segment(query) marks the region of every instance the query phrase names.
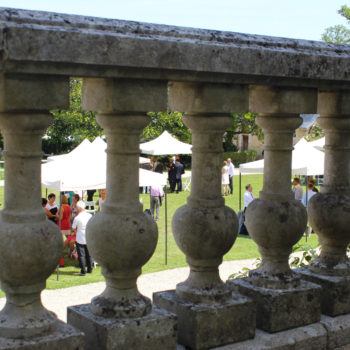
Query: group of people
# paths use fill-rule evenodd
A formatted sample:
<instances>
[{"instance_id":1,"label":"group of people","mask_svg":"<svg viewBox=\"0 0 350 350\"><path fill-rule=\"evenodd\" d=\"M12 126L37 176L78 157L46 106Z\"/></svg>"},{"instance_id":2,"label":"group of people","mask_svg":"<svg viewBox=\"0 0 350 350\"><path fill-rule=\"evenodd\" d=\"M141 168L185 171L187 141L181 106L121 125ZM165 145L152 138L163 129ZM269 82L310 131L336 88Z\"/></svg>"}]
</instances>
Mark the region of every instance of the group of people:
<instances>
[{"instance_id":1,"label":"group of people","mask_svg":"<svg viewBox=\"0 0 350 350\"><path fill-rule=\"evenodd\" d=\"M169 159L169 163L167 164L166 168L168 172L168 179L171 193L178 193L182 191L182 176L185 172L185 167L181 160L179 156L174 156ZM146 189L140 188L140 193L145 192L150 194L150 205L149 214L153 217L155 221L159 221L159 215L160 207L162 204L162 200L165 194L162 185L153 185ZM157 157L152 157L148 166L147 169L152 171L157 172L162 174L165 168L162 162L161 163Z\"/></svg>"},{"instance_id":2,"label":"group of people","mask_svg":"<svg viewBox=\"0 0 350 350\"><path fill-rule=\"evenodd\" d=\"M295 177L293 180L292 185L292 190L294 194L294 198L299 201L305 206L307 206L308 201L317 193L319 192L316 186L316 181L312 178L308 178L307 189L307 190L304 194L303 188L301 184L300 178Z\"/></svg>"},{"instance_id":3,"label":"group of people","mask_svg":"<svg viewBox=\"0 0 350 350\"><path fill-rule=\"evenodd\" d=\"M221 179L222 187L222 195L225 196L230 195L228 194L233 194L233 183L234 169L234 165L232 162L231 158L229 158L223 162L222 173L222 181Z\"/></svg>"},{"instance_id":4,"label":"group of people","mask_svg":"<svg viewBox=\"0 0 350 350\"><path fill-rule=\"evenodd\" d=\"M48 219L59 226L62 236L64 249L69 247L69 257L75 259L79 259L80 275L84 276L88 273L92 272L94 264L93 260L89 252L86 240L86 227L88 222L91 218L92 214L88 212L86 204L81 198L79 194L69 193L61 193L60 206L58 207L56 203L56 196L54 193L50 193L47 198L42 198L42 205ZM99 210L106 198L106 190L100 190L99 194L98 206ZM64 267L64 259L62 256L58 263L60 267Z\"/></svg>"}]
</instances>

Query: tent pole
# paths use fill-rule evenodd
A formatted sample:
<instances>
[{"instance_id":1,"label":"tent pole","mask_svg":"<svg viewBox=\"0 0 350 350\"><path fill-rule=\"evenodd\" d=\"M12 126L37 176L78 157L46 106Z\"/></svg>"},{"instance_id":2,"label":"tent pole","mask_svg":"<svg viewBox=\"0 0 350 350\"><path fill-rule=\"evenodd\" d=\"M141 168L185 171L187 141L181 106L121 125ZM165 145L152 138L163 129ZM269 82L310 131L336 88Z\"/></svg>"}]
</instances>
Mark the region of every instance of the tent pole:
<instances>
[{"instance_id":1,"label":"tent pole","mask_svg":"<svg viewBox=\"0 0 350 350\"><path fill-rule=\"evenodd\" d=\"M307 174L306 178L306 182L305 187L306 187L305 200L305 205L307 209L308 199L308 187L309 177ZM308 240L308 227L307 225L306 238L306 243Z\"/></svg>"},{"instance_id":2,"label":"tent pole","mask_svg":"<svg viewBox=\"0 0 350 350\"><path fill-rule=\"evenodd\" d=\"M239 172L239 210L241 210L242 205L241 201L242 203L242 198L241 200L242 194L242 183L241 172Z\"/></svg>"},{"instance_id":3,"label":"tent pole","mask_svg":"<svg viewBox=\"0 0 350 350\"><path fill-rule=\"evenodd\" d=\"M165 196L165 265L167 265L167 257L168 251L167 247L168 243L168 233L167 216L167 188L165 185L165 192L164 190Z\"/></svg>"}]
</instances>

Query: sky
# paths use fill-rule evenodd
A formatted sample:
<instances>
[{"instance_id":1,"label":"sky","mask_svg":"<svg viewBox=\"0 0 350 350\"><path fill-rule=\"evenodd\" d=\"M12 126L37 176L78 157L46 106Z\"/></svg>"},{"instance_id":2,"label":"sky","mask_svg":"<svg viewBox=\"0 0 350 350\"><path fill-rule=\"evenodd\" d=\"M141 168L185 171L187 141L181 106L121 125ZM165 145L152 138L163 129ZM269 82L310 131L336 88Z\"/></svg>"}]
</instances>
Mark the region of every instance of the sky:
<instances>
[{"instance_id":1,"label":"sky","mask_svg":"<svg viewBox=\"0 0 350 350\"><path fill-rule=\"evenodd\" d=\"M0 0L0 7L9 7L84 15L173 25L247 33L313 40L320 40L322 34L327 27L338 24L346 24L346 22L336 11L344 4L350 5L350 1L344 0Z\"/></svg>"}]
</instances>

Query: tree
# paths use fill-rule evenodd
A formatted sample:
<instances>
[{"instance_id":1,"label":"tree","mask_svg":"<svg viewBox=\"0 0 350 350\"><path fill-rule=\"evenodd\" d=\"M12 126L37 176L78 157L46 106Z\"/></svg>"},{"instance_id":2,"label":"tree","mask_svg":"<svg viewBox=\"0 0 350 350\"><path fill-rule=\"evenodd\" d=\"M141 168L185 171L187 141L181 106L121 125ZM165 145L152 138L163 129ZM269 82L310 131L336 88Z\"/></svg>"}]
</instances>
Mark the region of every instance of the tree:
<instances>
[{"instance_id":1,"label":"tree","mask_svg":"<svg viewBox=\"0 0 350 350\"><path fill-rule=\"evenodd\" d=\"M263 140L263 134L262 130L256 123L256 114L249 112L245 113L239 114L232 114L232 121L231 126L226 132L224 136L224 147L225 151L230 151L234 150L234 146L232 141L235 135L244 134L249 134L257 136L259 140Z\"/></svg>"},{"instance_id":2,"label":"tree","mask_svg":"<svg viewBox=\"0 0 350 350\"><path fill-rule=\"evenodd\" d=\"M329 43L340 44L350 44L350 29L343 25L336 25L331 27L327 28L322 36L322 40ZM339 11L337 12L342 16L350 23L350 9L347 5L343 5Z\"/></svg>"},{"instance_id":3,"label":"tree","mask_svg":"<svg viewBox=\"0 0 350 350\"><path fill-rule=\"evenodd\" d=\"M86 138L93 140L94 138L103 134L103 130L97 123L93 112L84 112L81 107L82 89L82 79L70 79L70 105L68 110L56 110L52 112L54 120L52 125L48 129L43 141L43 148L45 153L52 153L56 154L65 153L75 147Z\"/></svg>"},{"instance_id":4,"label":"tree","mask_svg":"<svg viewBox=\"0 0 350 350\"><path fill-rule=\"evenodd\" d=\"M191 143L191 134L189 130L183 122L182 117L182 113L178 112L150 112L148 114L150 118L150 122L144 129L141 137L143 141L147 141L156 138L166 130L171 134L181 141L188 143Z\"/></svg>"}]
</instances>

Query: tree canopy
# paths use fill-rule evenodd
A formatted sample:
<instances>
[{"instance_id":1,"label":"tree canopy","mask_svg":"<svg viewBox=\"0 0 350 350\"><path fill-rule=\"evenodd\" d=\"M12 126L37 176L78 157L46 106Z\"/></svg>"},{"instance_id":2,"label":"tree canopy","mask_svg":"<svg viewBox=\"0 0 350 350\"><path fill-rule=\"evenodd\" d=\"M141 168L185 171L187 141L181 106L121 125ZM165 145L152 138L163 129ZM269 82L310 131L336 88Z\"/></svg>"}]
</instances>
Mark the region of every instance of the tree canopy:
<instances>
[{"instance_id":1,"label":"tree canopy","mask_svg":"<svg viewBox=\"0 0 350 350\"><path fill-rule=\"evenodd\" d=\"M103 131L101 127L97 124L94 112L84 112L81 107L82 89L82 79L70 79L70 106L68 110L58 110L52 111L53 117L53 124L48 129L43 141L43 148L45 153L51 153L58 154L68 152L86 138L90 140L102 135Z\"/></svg>"},{"instance_id":2,"label":"tree canopy","mask_svg":"<svg viewBox=\"0 0 350 350\"><path fill-rule=\"evenodd\" d=\"M141 137L143 141L147 141L155 138L162 134L166 130L182 142L191 143L191 134L189 130L183 122L182 117L182 113L178 112L150 112L148 114L150 118L150 122L144 129Z\"/></svg>"},{"instance_id":3,"label":"tree canopy","mask_svg":"<svg viewBox=\"0 0 350 350\"><path fill-rule=\"evenodd\" d=\"M343 25L336 25L326 29L322 36L322 40L329 43L340 44L349 44L350 42L350 29ZM350 7L346 5L343 5L338 12L340 15L346 19L349 24L350 22Z\"/></svg>"}]
</instances>

